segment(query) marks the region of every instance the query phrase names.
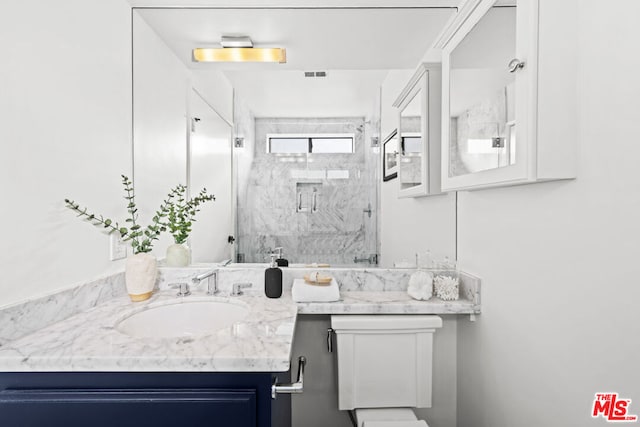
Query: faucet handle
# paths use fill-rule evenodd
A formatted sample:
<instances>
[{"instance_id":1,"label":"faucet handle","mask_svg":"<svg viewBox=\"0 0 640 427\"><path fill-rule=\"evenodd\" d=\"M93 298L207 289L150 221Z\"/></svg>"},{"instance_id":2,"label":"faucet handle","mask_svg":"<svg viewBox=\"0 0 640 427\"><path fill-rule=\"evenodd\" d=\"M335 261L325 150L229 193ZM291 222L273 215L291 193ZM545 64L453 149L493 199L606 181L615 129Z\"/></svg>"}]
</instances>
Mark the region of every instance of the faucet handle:
<instances>
[{"instance_id":1,"label":"faucet handle","mask_svg":"<svg viewBox=\"0 0 640 427\"><path fill-rule=\"evenodd\" d=\"M234 296L239 296L244 294L242 290L243 289L250 288L252 287L252 283L234 283L232 287L232 291L231 295Z\"/></svg>"},{"instance_id":2,"label":"faucet handle","mask_svg":"<svg viewBox=\"0 0 640 427\"><path fill-rule=\"evenodd\" d=\"M171 288L177 288L180 290L177 292L177 296L183 297L191 294L189 287L189 285L190 284L182 282L184 283L177 283L169 284L170 289Z\"/></svg>"}]
</instances>

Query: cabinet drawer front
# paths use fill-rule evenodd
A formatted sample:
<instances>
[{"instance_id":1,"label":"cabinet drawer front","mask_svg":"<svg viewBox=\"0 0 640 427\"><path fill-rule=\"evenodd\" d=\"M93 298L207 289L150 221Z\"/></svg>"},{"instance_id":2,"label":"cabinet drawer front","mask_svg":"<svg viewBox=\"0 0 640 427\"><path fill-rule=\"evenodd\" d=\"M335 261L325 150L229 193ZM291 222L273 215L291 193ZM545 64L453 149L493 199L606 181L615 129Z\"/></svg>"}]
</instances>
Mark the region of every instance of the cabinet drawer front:
<instances>
[{"instance_id":1,"label":"cabinet drawer front","mask_svg":"<svg viewBox=\"0 0 640 427\"><path fill-rule=\"evenodd\" d=\"M256 389L163 389L125 390L47 389L13 390L9 389L0 393L0 412L1 424L6 427L55 426L73 427L78 426L106 427L116 426L121 427L151 425L155 427L170 426L209 427L220 426L256 427Z\"/></svg>"}]
</instances>

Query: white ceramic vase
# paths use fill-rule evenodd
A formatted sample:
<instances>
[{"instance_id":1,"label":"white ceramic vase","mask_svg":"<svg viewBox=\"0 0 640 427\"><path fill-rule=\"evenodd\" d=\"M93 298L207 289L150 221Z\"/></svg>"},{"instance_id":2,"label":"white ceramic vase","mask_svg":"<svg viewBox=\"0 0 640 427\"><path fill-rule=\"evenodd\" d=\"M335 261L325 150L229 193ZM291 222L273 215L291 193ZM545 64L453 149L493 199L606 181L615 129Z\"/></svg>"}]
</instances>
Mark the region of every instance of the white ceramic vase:
<instances>
[{"instance_id":1,"label":"white ceramic vase","mask_svg":"<svg viewBox=\"0 0 640 427\"><path fill-rule=\"evenodd\" d=\"M166 252L166 265L170 267L186 267L190 265L191 261L191 251L189 247L185 244L176 244L169 245Z\"/></svg>"},{"instance_id":2,"label":"white ceramic vase","mask_svg":"<svg viewBox=\"0 0 640 427\"><path fill-rule=\"evenodd\" d=\"M127 291L132 301L143 301L150 298L154 289L157 275L157 260L153 255L146 253L138 253L127 258L125 270L125 279Z\"/></svg>"}]
</instances>

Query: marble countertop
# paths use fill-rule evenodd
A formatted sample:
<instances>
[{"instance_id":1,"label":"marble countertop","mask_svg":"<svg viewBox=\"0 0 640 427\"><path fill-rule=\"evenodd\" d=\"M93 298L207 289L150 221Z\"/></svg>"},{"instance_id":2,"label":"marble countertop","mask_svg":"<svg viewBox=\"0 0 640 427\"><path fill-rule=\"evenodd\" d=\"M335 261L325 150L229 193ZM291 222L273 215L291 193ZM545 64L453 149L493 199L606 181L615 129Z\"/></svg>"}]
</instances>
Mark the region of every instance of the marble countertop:
<instances>
[{"instance_id":1,"label":"marble countertop","mask_svg":"<svg viewBox=\"0 0 640 427\"><path fill-rule=\"evenodd\" d=\"M341 292L341 297L339 301L326 303L315 302L309 303L298 303L298 314L472 314L479 313L479 306L470 300L443 301L435 297L426 301L420 301L413 299L404 291L373 292L369 291L351 291L349 292Z\"/></svg>"},{"instance_id":2,"label":"marble countertop","mask_svg":"<svg viewBox=\"0 0 640 427\"><path fill-rule=\"evenodd\" d=\"M192 301L199 299L231 300L248 305L250 315L233 325L203 336L172 338L133 338L117 330L114 325L131 314L158 305L181 301L174 291L162 290L146 302L133 303L119 291L124 288L122 274L102 279L84 286L0 310L0 372L105 371L239 372L284 372L289 370L296 317L301 314L480 314L480 280L464 273L461 281L460 300L447 302L436 298L426 301L413 300L401 287L409 273L402 271L382 270L372 271L331 271L335 275L342 274L341 299L335 303L294 303L291 298L290 286L285 287L283 297L276 299L266 298L261 290L263 272L228 270L219 297L206 297L200 289L184 299ZM230 297L225 284L251 281L257 286L238 297ZM170 274L191 276L194 272L181 270ZM175 281L184 277L168 277L165 282Z\"/></svg>"},{"instance_id":3,"label":"marble countertop","mask_svg":"<svg viewBox=\"0 0 640 427\"><path fill-rule=\"evenodd\" d=\"M173 292L159 292L144 302L132 304L127 297L119 297L7 343L0 348L0 371L178 371L197 372L201 371L236 372L242 371L261 372L283 372L289 370L297 307L290 299L270 299L256 293L235 297L210 297L194 295L187 297L192 301L196 298L240 301L249 305L249 315L238 323L205 336L173 338L133 338L119 331L114 327L118 320L147 307L179 299Z\"/></svg>"}]
</instances>

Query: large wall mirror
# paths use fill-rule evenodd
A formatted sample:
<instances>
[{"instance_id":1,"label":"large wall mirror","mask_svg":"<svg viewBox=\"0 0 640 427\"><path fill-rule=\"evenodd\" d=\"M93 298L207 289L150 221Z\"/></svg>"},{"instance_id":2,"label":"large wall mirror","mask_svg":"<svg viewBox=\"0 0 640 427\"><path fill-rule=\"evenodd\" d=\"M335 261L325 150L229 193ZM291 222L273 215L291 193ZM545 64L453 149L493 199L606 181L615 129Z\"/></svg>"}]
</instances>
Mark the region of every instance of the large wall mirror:
<instances>
[{"instance_id":1,"label":"large wall mirror","mask_svg":"<svg viewBox=\"0 0 640 427\"><path fill-rule=\"evenodd\" d=\"M271 252L280 247L292 267L313 264L366 267L379 265L381 214L380 186L382 182L381 87L390 70L413 70L454 12L454 8L407 8L188 9L152 8L134 9L133 29L134 121L134 164L136 192L145 211L153 211L171 187L188 180L192 193L204 186L216 195L216 201L202 208L194 225L191 242L194 261L219 261L230 257L236 262L265 265ZM396 151L400 151L398 178L388 182L398 183L409 193L429 194L430 175L425 163L430 155L425 141L434 139L429 132L440 127L439 121L428 121L427 92L437 91L428 82L432 75L423 66L416 78L415 92L405 98ZM248 35L256 47L286 47L287 63L196 63L192 57L193 47L219 47L223 35Z\"/></svg>"}]
</instances>

